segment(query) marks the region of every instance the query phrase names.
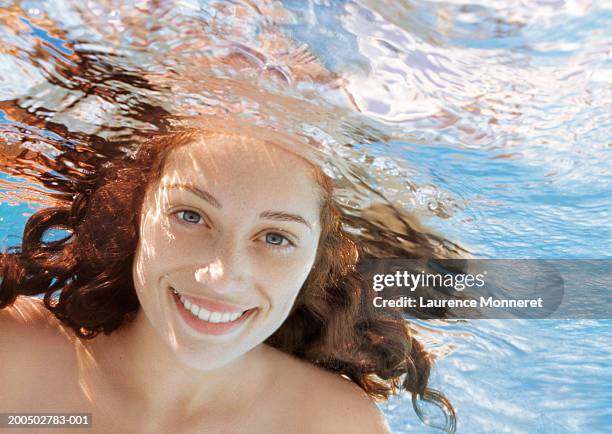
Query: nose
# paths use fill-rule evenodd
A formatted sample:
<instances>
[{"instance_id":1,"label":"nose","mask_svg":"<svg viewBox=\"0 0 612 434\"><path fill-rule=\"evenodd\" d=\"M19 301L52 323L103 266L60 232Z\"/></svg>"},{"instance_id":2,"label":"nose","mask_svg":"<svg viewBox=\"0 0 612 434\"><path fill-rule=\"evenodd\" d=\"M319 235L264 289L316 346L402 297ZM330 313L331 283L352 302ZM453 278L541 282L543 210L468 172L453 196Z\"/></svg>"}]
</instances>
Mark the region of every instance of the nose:
<instances>
[{"instance_id":1,"label":"nose","mask_svg":"<svg viewBox=\"0 0 612 434\"><path fill-rule=\"evenodd\" d=\"M245 290L247 282L247 267L244 260L238 255L236 251L230 252L227 250L207 264L198 267L194 272L194 278L196 282L207 290L220 294L238 293Z\"/></svg>"},{"instance_id":2,"label":"nose","mask_svg":"<svg viewBox=\"0 0 612 434\"><path fill-rule=\"evenodd\" d=\"M211 282L219 279L223 277L224 270L223 265L220 259L216 258L214 261L207 265L196 270L195 275L196 281L203 284Z\"/></svg>"}]
</instances>

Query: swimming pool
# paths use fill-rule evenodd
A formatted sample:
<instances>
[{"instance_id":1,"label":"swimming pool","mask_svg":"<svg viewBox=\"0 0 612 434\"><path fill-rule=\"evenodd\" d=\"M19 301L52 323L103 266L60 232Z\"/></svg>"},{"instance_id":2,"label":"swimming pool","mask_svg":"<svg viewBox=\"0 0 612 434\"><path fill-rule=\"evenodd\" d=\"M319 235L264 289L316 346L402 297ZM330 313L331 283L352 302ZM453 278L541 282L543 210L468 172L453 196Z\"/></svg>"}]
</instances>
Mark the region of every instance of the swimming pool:
<instances>
[{"instance_id":1,"label":"swimming pool","mask_svg":"<svg viewBox=\"0 0 612 434\"><path fill-rule=\"evenodd\" d=\"M85 2L0 2L0 130L4 154L27 148L57 157L58 149L94 135L125 147L138 131L160 128L172 113L213 115L222 112L304 136L316 137L331 152L365 170L353 174L384 193L389 202L413 212L428 226L484 258L610 259L610 138L612 134L612 5L602 1L527 0L519 2L308 1L256 2L175 1L156 6L148 2L98 3L85 9ZM612 425L611 320L578 320L497 320L416 322L425 344L439 355L431 385L444 392L458 411L458 432L607 432ZM16 243L28 215L38 206L36 190L28 190L28 181L1 174L0 235L2 247ZM418 421L408 398L398 398L383 406L393 432L437 432ZM347 203L357 209L377 202L375 195L347 195Z\"/></svg>"}]
</instances>

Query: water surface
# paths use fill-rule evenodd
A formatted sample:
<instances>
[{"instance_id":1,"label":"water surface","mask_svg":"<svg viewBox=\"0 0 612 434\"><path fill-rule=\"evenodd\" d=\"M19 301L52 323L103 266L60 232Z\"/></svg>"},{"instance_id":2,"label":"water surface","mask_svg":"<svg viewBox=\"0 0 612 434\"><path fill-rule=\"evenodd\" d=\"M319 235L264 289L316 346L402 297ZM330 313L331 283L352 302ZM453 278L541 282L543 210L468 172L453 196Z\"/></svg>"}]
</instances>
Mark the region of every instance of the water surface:
<instances>
[{"instance_id":1,"label":"water surface","mask_svg":"<svg viewBox=\"0 0 612 434\"><path fill-rule=\"evenodd\" d=\"M27 216L52 201L39 184L7 159L25 150L53 158L75 155L82 146L108 156L131 150L130 145L145 133L172 129L193 117L208 117L269 127L304 144L315 141L323 152L343 162L338 170L349 181L340 196L349 214L382 204L405 210L432 230L483 258L610 258L610 203L612 114L612 6L610 2L556 0L486 1L175 1L101 2L0 0L0 210L0 245L16 245ZM611 320L480 320L415 322L425 343L439 356L432 384L448 396L458 412L458 432L607 432L612 425ZM383 406L394 433L434 431L421 424L405 396Z\"/></svg>"}]
</instances>

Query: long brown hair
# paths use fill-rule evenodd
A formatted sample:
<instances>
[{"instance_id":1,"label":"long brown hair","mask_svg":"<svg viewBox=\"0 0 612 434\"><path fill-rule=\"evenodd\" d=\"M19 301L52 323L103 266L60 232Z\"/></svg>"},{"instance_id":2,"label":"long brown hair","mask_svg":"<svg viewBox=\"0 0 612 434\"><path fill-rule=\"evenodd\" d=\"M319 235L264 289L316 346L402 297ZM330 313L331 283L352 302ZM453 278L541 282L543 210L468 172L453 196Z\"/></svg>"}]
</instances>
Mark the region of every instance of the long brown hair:
<instances>
[{"instance_id":1,"label":"long brown hair","mask_svg":"<svg viewBox=\"0 0 612 434\"><path fill-rule=\"evenodd\" d=\"M55 196L58 205L39 210L27 220L21 245L1 256L0 308L11 305L18 295L43 295L46 307L81 338L92 338L101 332L109 334L133 317L139 306L132 279L132 265L138 239L138 218L145 190L159 175L169 152L203 134L200 130L155 136L144 143L135 154L103 162L94 158L83 162L60 181L46 183L61 193ZM448 432L454 431L455 419L453 408L445 397L427 386L433 359L415 338L401 311L373 308L374 291L359 278L359 264L366 254L358 240L343 229L343 216L334 200L332 180L317 169L316 177L322 191L321 236L315 265L303 286L288 319L267 341L271 346L351 379L373 398L384 399L403 390L411 392L417 413L416 397L431 401L445 410ZM66 238L50 241L44 238L50 229L61 229L67 232Z\"/></svg>"}]
</instances>

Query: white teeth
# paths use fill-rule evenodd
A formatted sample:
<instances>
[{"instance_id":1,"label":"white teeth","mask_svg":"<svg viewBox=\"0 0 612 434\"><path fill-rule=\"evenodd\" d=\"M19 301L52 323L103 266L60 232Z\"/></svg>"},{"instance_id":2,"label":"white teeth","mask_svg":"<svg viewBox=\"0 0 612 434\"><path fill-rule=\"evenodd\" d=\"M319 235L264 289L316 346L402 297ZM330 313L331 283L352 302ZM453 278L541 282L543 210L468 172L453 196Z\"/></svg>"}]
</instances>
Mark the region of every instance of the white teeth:
<instances>
[{"instance_id":1,"label":"white teeth","mask_svg":"<svg viewBox=\"0 0 612 434\"><path fill-rule=\"evenodd\" d=\"M201 307L198 316L198 318L201 320L209 321L210 316L210 312L205 309L202 308Z\"/></svg>"},{"instance_id":2,"label":"white teeth","mask_svg":"<svg viewBox=\"0 0 612 434\"><path fill-rule=\"evenodd\" d=\"M232 313L226 312L212 312L208 310L190 302L184 295L180 295L180 300L186 310L191 312L195 316L201 320L206 321L213 323L225 323L234 321L238 319L244 312L236 312Z\"/></svg>"}]
</instances>

